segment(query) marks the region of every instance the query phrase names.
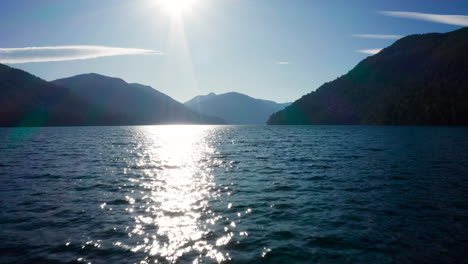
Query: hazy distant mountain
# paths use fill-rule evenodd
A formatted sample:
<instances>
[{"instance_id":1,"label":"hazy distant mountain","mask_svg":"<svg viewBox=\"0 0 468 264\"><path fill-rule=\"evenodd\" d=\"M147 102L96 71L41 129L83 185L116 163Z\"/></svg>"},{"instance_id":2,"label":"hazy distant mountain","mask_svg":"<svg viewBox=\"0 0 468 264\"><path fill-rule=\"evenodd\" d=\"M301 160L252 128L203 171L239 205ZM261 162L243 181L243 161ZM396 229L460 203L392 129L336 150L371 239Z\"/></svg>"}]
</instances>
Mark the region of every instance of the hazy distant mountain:
<instances>
[{"instance_id":1,"label":"hazy distant mountain","mask_svg":"<svg viewBox=\"0 0 468 264\"><path fill-rule=\"evenodd\" d=\"M231 92L228 93L217 95L213 93L203 96L198 96L185 103L186 106L200 113L213 116L217 116L225 120L230 124L266 124L267 119L271 114L284 108L291 103L281 104L271 101L256 99L240 93Z\"/></svg>"},{"instance_id":2,"label":"hazy distant mountain","mask_svg":"<svg viewBox=\"0 0 468 264\"><path fill-rule=\"evenodd\" d=\"M109 112L118 116L126 125L165 124L185 123L202 124L223 124L225 122L219 118L201 115L189 109L185 106L166 95L150 87L139 84L131 84L127 83L121 79L104 76L92 73L93 74L85 74L63 79L56 80L51 83L68 88L82 100L96 107L103 112Z\"/></svg>"},{"instance_id":3,"label":"hazy distant mountain","mask_svg":"<svg viewBox=\"0 0 468 264\"><path fill-rule=\"evenodd\" d=\"M74 95L67 89L54 85L21 70L15 69L5 65L0 64L0 126L38 126L89 125L106 124L118 122L114 116L106 112L97 113L95 108L84 102Z\"/></svg>"},{"instance_id":4,"label":"hazy distant mountain","mask_svg":"<svg viewBox=\"0 0 468 264\"><path fill-rule=\"evenodd\" d=\"M366 58L347 74L332 82L324 84L316 91L304 96L285 109L271 116L268 124L367 124L390 125L468 125L468 28L463 28L459 30L444 34L429 34L408 36L399 40L376 55Z\"/></svg>"}]
</instances>

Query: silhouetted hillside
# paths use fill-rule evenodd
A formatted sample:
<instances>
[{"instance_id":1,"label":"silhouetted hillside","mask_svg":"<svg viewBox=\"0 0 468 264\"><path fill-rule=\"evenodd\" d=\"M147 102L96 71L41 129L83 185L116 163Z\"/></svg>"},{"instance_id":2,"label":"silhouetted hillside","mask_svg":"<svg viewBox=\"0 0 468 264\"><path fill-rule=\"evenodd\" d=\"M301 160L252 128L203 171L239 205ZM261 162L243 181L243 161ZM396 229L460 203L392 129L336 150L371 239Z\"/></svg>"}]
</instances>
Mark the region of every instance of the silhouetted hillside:
<instances>
[{"instance_id":1,"label":"silhouetted hillside","mask_svg":"<svg viewBox=\"0 0 468 264\"><path fill-rule=\"evenodd\" d=\"M373 56L366 58L347 74L332 82L326 83L316 91L304 96L282 111L271 115L268 124L366 124L389 125L468 125L468 28L463 28L459 30L444 34L429 34L408 36L397 41L392 45Z\"/></svg>"},{"instance_id":2,"label":"silhouetted hillside","mask_svg":"<svg viewBox=\"0 0 468 264\"><path fill-rule=\"evenodd\" d=\"M113 78L96 74L84 74L68 78L53 81L53 83L70 89L84 101L98 108L100 111L113 113L121 119L126 125L165 124L187 123L192 124L222 124L225 122L219 118L204 116L199 114L189 109L182 104L174 100L168 96L150 87L139 84L129 84L122 80L117 78Z\"/></svg>"},{"instance_id":3,"label":"silhouetted hillside","mask_svg":"<svg viewBox=\"0 0 468 264\"><path fill-rule=\"evenodd\" d=\"M182 104L159 92L150 87L137 84L128 84L119 79L92 74L78 76L60 80L50 83L21 70L16 69L0 64L0 126L70 126L123 125L170 124L176 123L199 124L221 124L226 122L218 118L203 116L189 109Z\"/></svg>"},{"instance_id":4,"label":"silhouetted hillside","mask_svg":"<svg viewBox=\"0 0 468 264\"><path fill-rule=\"evenodd\" d=\"M225 120L230 124L265 124L269 116L273 113L286 107L290 103L281 104L271 101L256 99L240 93L230 92L232 93L227 93L218 95L211 93L205 96L198 96L185 103L185 105L194 110L203 114L214 116L217 116Z\"/></svg>"},{"instance_id":5,"label":"silhouetted hillside","mask_svg":"<svg viewBox=\"0 0 468 264\"><path fill-rule=\"evenodd\" d=\"M112 124L117 121L114 116L106 112L97 113L95 108L87 104L75 96L67 89L54 85L21 70L16 69L0 64L0 126L49 126L82 125Z\"/></svg>"}]
</instances>

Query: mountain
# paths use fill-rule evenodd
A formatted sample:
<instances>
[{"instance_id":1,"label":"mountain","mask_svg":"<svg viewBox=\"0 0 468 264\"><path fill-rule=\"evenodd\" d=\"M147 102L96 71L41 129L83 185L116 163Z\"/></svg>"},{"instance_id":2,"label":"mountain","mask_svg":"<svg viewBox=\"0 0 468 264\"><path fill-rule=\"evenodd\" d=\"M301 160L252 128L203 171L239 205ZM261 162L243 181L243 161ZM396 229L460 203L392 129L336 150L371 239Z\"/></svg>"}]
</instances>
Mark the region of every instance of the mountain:
<instances>
[{"instance_id":1,"label":"mountain","mask_svg":"<svg viewBox=\"0 0 468 264\"><path fill-rule=\"evenodd\" d=\"M200 115L165 95L148 86L137 84L128 84L119 79L92 74L77 76L52 82L48 82L21 70L0 64L0 126L85 126L108 125L136 125L159 124L187 123L202 124L221 124L226 123L219 118Z\"/></svg>"},{"instance_id":2,"label":"mountain","mask_svg":"<svg viewBox=\"0 0 468 264\"><path fill-rule=\"evenodd\" d=\"M463 28L455 31L443 34L434 33L404 37L375 55L365 59L347 74L333 81L323 85L315 91L304 96L285 109L272 115L267 124L362 124L385 125L468 125L468 28Z\"/></svg>"},{"instance_id":3,"label":"mountain","mask_svg":"<svg viewBox=\"0 0 468 264\"><path fill-rule=\"evenodd\" d=\"M118 117L121 122L127 125L173 124L179 123L200 124L223 124L225 122L219 118L201 115L187 108L187 107L168 96L152 88L152 87L139 84L129 84L121 79L104 76L92 73L52 81L56 85L68 88L82 100L99 109L99 111L112 113Z\"/></svg>"},{"instance_id":4,"label":"mountain","mask_svg":"<svg viewBox=\"0 0 468 264\"><path fill-rule=\"evenodd\" d=\"M0 126L66 126L106 124L113 123L117 121L111 113L105 112L96 113L95 108L77 97L70 91L64 88L52 84L21 70L15 69L0 63Z\"/></svg>"},{"instance_id":5,"label":"mountain","mask_svg":"<svg viewBox=\"0 0 468 264\"><path fill-rule=\"evenodd\" d=\"M225 120L230 124L265 124L269 116L273 113L285 108L290 103L281 104L271 101L256 99L240 93L231 92L228 93L217 95L213 93L203 96L198 96L185 103L186 106L200 113L213 116L217 116Z\"/></svg>"}]
</instances>

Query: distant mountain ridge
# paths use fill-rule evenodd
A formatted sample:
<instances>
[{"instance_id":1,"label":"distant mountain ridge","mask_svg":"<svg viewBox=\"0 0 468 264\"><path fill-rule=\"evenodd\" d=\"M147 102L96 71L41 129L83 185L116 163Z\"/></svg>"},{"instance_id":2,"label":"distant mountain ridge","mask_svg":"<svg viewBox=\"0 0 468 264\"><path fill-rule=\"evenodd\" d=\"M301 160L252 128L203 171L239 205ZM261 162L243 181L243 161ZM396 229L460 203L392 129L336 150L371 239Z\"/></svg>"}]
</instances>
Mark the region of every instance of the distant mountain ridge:
<instances>
[{"instance_id":1,"label":"distant mountain ridge","mask_svg":"<svg viewBox=\"0 0 468 264\"><path fill-rule=\"evenodd\" d=\"M363 60L347 74L340 77L334 81L326 83L315 91L304 96L285 109L272 115L269 120L269 124L291 125L302 124L363 124L386 125L468 125L468 28L464 28L444 34L435 34L413 35L402 38L380 52Z\"/></svg>"},{"instance_id":2,"label":"distant mountain ridge","mask_svg":"<svg viewBox=\"0 0 468 264\"><path fill-rule=\"evenodd\" d=\"M0 64L0 126L67 126L90 125L104 125L117 124L118 120L112 113L104 112L98 112L96 108L82 100L75 95L68 89L54 85L46 81L32 75L24 71Z\"/></svg>"},{"instance_id":3,"label":"distant mountain ridge","mask_svg":"<svg viewBox=\"0 0 468 264\"><path fill-rule=\"evenodd\" d=\"M210 117L194 112L165 94L158 91L149 86L142 85L136 83L130 84L118 78L109 77L93 73L89 74L84 74L53 81L54 84L68 88L82 100L89 103L102 111L114 113L129 125L164 124L225 124L224 120L216 117Z\"/></svg>"},{"instance_id":4,"label":"distant mountain ridge","mask_svg":"<svg viewBox=\"0 0 468 264\"><path fill-rule=\"evenodd\" d=\"M0 64L0 126L6 127L23 126L82 126L127 125L178 124L222 124L226 122L220 118L201 115L189 109L180 103L150 87L139 84L129 84L120 79L108 77L96 74L87 74L59 80L48 82L21 70Z\"/></svg>"},{"instance_id":5,"label":"distant mountain ridge","mask_svg":"<svg viewBox=\"0 0 468 264\"><path fill-rule=\"evenodd\" d=\"M197 96L185 103L185 105L193 110L206 115L214 116L218 116L230 124L265 124L271 114L282 109L291 103L280 104L272 101L257 99L251 97L247 95L235 92L231 92L218 95L213 93L206 95Z\"/></svg>"}]
</instances>

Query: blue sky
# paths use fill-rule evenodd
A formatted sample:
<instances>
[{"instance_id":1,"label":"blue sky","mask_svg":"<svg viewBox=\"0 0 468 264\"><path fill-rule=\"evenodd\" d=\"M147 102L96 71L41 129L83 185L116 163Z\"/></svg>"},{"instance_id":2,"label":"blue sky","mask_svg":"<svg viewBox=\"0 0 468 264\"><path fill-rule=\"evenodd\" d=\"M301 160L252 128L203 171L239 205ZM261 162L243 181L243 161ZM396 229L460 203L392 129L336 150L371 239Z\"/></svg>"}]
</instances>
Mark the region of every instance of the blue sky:
<instances>
[{"instance_id":1,"label":"blue sky","mask_svg":"<svg viewBox=\"0 0 468 264\"><path fill-rule=\"evenodd\" d=\"M369 38L370 36L352 36L357 34L404 35L434 32L446 32L458 29L466 20L468 13L468 0L395 0L389 1L351 0L196 0L189 12L185 12L178 17L173 16L155 2L171 0L94 0L67 1L58 0L2 0L0 4L0 48L15 49L29 47L63 47L53 51L53 57L62 52L72 56L87 54L106 56L78 60L25 63L7 63L11 66L25 70L47 80L52 80L84 73L94 72L152 86L182 102L200 94L236 91L258 98L274 100L280 102L293 101L345 73L368 55L357 51L383 48L395 42L394 37ZM448 17L457 22L452 24L434 22L432 17L419 18L414 15L382 14L381 11L415 12L428 14L457 15L462 17ZM43 56L51 51L15 50L25 56ZM79 46L80 51L68 50L62 46ZM122 49L109 51L105 47L116 47Z\"/></svg>"}]
</instances>

